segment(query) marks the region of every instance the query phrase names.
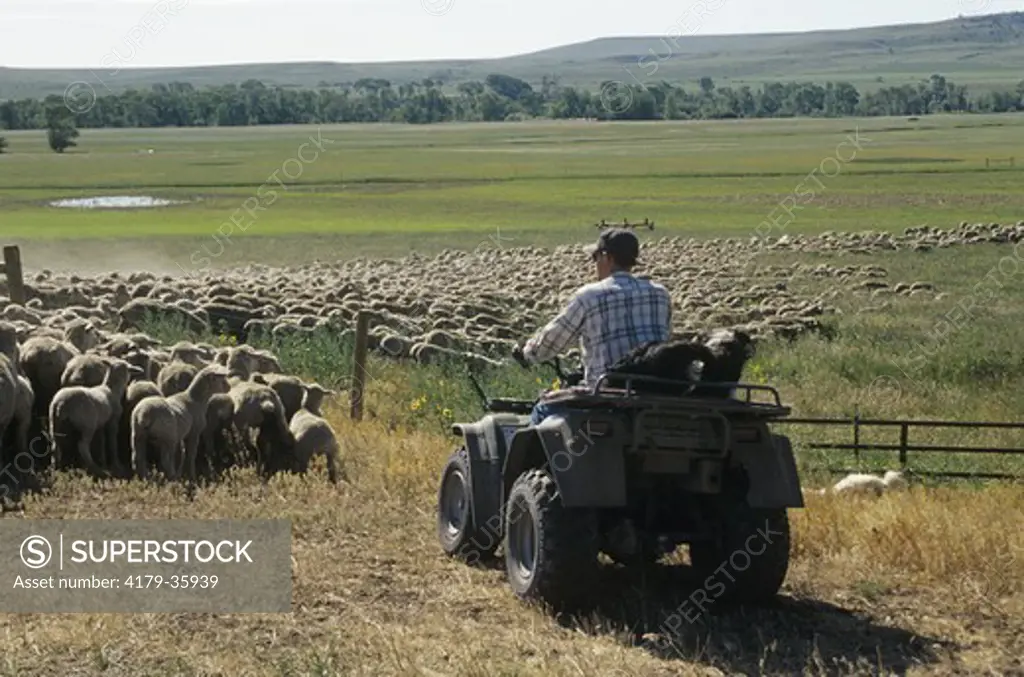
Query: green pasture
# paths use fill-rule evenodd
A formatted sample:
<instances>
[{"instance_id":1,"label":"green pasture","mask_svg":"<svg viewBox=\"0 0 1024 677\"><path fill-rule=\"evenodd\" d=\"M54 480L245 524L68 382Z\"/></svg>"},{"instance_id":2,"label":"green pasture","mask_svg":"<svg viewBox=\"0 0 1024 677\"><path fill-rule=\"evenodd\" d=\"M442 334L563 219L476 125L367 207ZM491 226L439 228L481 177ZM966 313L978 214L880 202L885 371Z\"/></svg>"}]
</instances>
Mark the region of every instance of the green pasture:
<instances>
[{"instance_id":1,"label":"green pasture","mask_svg":"<svg viewBox=\"0 0 1024 677\"><path fill-rule=\"evenodd\" d=\"M323 153L307 144L298 180L281 187L271 177L275 171L296 174L300 146L319 136L316 127L83 131L79 147L61 157L48 151L42 133L10 133L11 153L0 156L0 240L21 243L28 268L71 266L84 272L143 269L172 274L191 269L190 256L205 249L216 266L264 262L279 264L362 255L387 256L452 247L546 245L592 238L598 219L655 219L658 233L703 236L748 235L800 186L816 185L815 194L785 227L786 232L904 228L924 224L948 227L963 221L1015 222L1024 218L1023 117L1008 115L856 120L795 120L631 124L537 123L323 127ZM1012 330L1024 322L1024 267L1007 246L986 245L930 251L852 255L770 254L780 262L881 263L890 273L890 282L932 281L947 296L875 299L840 288L839 314L827 318L836 336L764 344L746 378L775 385L798 415L809 415L1018 420L1024 404L1024 349ZM369 410L400 425L437 426L481 413L466 377L457 372L376 361ZM335 385L344 385L348 349L328 335L306 345L278 346L289 370ZM138 193L191 201L184 206L132 211L65 210L46 206L53 198ZM955 332L936 341L936 326L994 270L1000 285ZM1020 469L1019 457L920 455L911 461L918 468ZM1020 432L931 431L913 441L1022 446ZM487 376L492 394L531 396L552 374L523 374L512 367ZM234 212L271 188L278 197L241 231L224 227ZM800 461L807 469L851 462L848 454L816 454L802 448ZM849 430L796 430L797 439L849 440ZM833 283L812 278L791 280L791 287L806 297ZM985 169L985 159L1018 156L1015 168ZM928 359L908 374L897 366L926 348ZM862 149L839 145L859 130ZM893 464L877 454L867 459L877 467ZM212 239L217 231L231 233L223 246ZM411 405L426 393L430 401L414 411ZM807 177L817 168L820 187Z\"/></svg>"},{"instance_id":2,"label":"green pasture","mask_svg":"<svg viewBox=\"0 0 1024 677\"><path fill-rule=\"evenodd\" d=\"M985 159L1012 157L1024 142L1024 115L931 116L915 121L902 118L624 123L555 122L459 124L430 126L364 125L186 129L83 130L78 147L60 156L48 150L43 132L9 132L10 152L0 156L0 232L5 240L43 245L43 241L74 239L88 252L139 242L169 256L184 256L206 243L238 211L229 249L216 263L229 264L271 256L291 261L365 253L379 255L454 245L473 246L498 231L522 244L550 244L590 237L594 221L652 218L662 231L689 236L748 234L800 186L813 191L785 227L788 232L901 228L924 224L946 226L963 221L1016 221L1024 210L1021 163L985 169ZM55 198L140 194L188 200L186 205L146 210L74 210L47 206ZM246 200L265 209L245 215Z\"/></svg>"}]
</instances>

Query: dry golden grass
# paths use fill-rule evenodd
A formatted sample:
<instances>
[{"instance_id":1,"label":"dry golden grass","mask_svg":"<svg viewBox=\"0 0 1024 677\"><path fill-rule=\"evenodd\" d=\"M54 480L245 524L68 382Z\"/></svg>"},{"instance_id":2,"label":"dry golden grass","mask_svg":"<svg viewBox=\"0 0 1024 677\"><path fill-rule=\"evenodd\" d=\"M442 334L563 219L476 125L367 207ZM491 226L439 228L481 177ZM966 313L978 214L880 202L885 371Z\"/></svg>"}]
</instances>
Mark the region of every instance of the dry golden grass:
<instances>
[{"instance_id":1,"label":"dry golden grass","mask_svg":"<svg viewBox=\"0 0 1024 677\"><path fill-rule=\"evenodd\" d=\"M436 542L434 508L436 475L456 440L434 434L391 431L377 420L353 425L336 412L331 418L342 440L352 484L331 487L321 463L309 478L280 477L263 487L250 472L241 472L189 500L179 487L155 488L138 483L98 485L81 478L60 481L51 495L27 500L24 518L217 518L286 517L293 521L293 613L255 615L27 615L0 615L1 675L489 675L932 674L1021 674L1024 651L1024 491L1020 486L965 490L916 490L871 501L810 496L806 509L793 511L793 561L784 592L775 604L761 608L715 609L674 635L663 624L692 589L685 566L663 566L644 581L620 568L605 567L597 605L581 617L560 618L517 602L506 586L501 567L471 568L444 558Z\"/></svg>"}]
</instances>

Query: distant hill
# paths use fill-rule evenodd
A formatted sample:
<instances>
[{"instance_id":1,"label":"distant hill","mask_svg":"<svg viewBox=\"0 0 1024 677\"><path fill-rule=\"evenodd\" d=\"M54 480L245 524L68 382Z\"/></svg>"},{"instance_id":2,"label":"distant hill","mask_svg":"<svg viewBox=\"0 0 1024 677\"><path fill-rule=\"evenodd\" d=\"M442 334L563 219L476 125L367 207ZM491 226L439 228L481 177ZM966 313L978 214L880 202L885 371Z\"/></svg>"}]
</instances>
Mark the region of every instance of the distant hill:
<instances>
[{"instance_id":1,"label":"distant hill","mask_svg":"<svg viewBox=\"0 0 1024 677\"><path fill-rule=\"evenodd\" d=\"M396 84L431 77L452 84L468 80L482 80L488 73L504 73L537 83L545 76L556 76L561 84L596 88L603 80L687 82L708 75L721 84L754 84L769 80L850 81L862 89L914 82L937 72L972 89L1011 88L1024 77L1024 11L925 23L831 31L720 36L648 37L604 38L505 58L476 60L373 63L302 62L173 68L126 69L113 76L87 70L0 69L0 100L62 93L69 83L83 79L99 87L97 76L113 91L175 81L189 82L197 86L240 82L252 78L283 86L310 87L351 83L361 78L385 78Z\"/></svg>"}]
</instances>

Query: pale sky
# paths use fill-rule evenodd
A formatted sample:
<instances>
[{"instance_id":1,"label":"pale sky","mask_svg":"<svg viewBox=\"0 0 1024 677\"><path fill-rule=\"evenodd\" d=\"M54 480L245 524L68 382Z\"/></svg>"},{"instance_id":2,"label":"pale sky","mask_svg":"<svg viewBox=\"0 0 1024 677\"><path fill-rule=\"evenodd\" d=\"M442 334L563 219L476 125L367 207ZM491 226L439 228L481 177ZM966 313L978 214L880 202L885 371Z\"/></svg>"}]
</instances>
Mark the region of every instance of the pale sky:
<instances>
[{"instance_id":1,"label":"pale sky","mask_svg":"<svg viewBox=\"0 0 1024 677\"><path fill-rule=\"evenodd\" d=\"M1024 10L1024 0L647 0L643 2L599 0L143 0L0 0L0 66L89 68L110 64L116 51L125 67L295 61L328 61L351 62L500 57L606 36L680 34L680 22L686 22L683 34L724 34L832 29L941 20L958 16Z\"/></svg>"}]
</instances>

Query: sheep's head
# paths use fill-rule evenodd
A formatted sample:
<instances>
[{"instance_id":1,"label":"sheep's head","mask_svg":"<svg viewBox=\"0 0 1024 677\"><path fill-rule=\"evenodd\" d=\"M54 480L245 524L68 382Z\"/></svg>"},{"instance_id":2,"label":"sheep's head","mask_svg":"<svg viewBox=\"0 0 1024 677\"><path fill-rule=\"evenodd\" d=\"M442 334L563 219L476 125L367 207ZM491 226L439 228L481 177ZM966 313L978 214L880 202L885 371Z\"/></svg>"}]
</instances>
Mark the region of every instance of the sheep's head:
<instances>
[{"instance_id":1,"label":"sheep's head","mask_svg":"<svg viewBox=\"0 0 1024 677\"><path fill-rule=\"evenodd\" d=\"M210 365L198 371L189 388L189 392L195 397L207 399L215 394L227 394L230 390L229 371L220 365Z\"/></svg>"},{"instance_id":2,"label":"sheep's head","mask_svg":"<svg viewBox=\"0 0 1024 677\"><path fill-rule=\"evenodd\" d=\"M179 343L172 348L171 355L171 359L183 362L200 369L208 365L204 359L203 351L191 344Z\"/></svg>"},{"instance_id":3,"label":"sheep's head","mask_svg":"<svg viewBox=\"0 0 1024 677\"><path fill-rule=\"evenodd\" d=\"M319 415L323 401L326 396L334 397L337 393L332 390L324 388L316 383L304 384L305 395L303 402L303 407L312 413Z\"/></svg>"},{"instance_id":4,"label":"sheep's head","mask_svg":"<svg viewBox=\"0 0 1024 677\"><path fill-rule=\"evenodd\" d=\"M136 374L141 374L142 370L134 365L130 364L126 361L118 358L105 358L108 368L104 382L119 399L124 393L132 376Z\"/></svg>"},{"instance_id":5,"label":"sheep's head","mask_svg":"<svg viewBox=\"0 0 1024 677\"><path fill-rule=\"evenodd\" d=\"M65 339L83 353L96 348L101 344L103 338L98 330L90 320L78 319L69 323L65 328L64 333Z\"/></svg>"},{"instance_id":6,"label":"sheep's head","mask_svg":"<svg viewBox=\"0 0 1024 677\"><path fill-rule=\"evenodd\" d=\"M17 326L9 322L0 322L0 354L6 355L13 363L17 364L19 358L18 331Z\"/></svg>"},{"instance_id":7,"label":"sheep's head","mask_svg":"<svg viewBox=\"0 0 1024 677\"><path fill-rule=\"evenodd\" d=\"M149 378L154 370L154 364L150 357L145 353L138 350L133 350L122 358L130 365L131 380L138 380L141 378Z\"/></svg>"},{"instance_id":8,"label":"sheep's head","mask_svg":"<svg viewBox=\"0 0 1024 677\"><path fill-rule=\"evenodd\" d=\"M249 356L240 348L231 349L226 358L225 366L229 374L243 380L248 380L253 372Z\"/></svg>"}]
</instances>

